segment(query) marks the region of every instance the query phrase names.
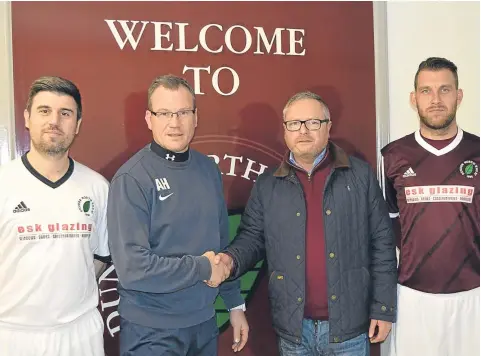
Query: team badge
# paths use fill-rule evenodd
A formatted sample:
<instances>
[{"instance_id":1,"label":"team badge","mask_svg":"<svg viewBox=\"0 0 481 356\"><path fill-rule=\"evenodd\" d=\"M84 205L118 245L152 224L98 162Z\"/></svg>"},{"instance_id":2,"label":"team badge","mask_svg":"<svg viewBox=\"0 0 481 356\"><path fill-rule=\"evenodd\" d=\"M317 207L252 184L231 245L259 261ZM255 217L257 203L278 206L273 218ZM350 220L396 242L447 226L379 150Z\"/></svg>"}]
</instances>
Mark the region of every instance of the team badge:
<instances>
[{"instance_id":1,"label":"team badge","mask_svg":"<svg viewBox=\"0 0 481 356\"><path fill-rule=\"evenodd\" d=\"M94 212L95 206L93 201L90 197L84 196L78 200L78 207L79 211L83 213L87 216L92 216Z\"/></svg>"},{"instance_id":2,"label":"team badge","mask_svg":"<svg viewBox=\"0 0 481 356\"><path fill-rule=\"evenodd\" d=\"M478 166L474 161L470 160L466 160L459 166L459 170L462 175L466 177L471 179L478 175L478 170L479 170Z\"/></svg>"}]
</instances>

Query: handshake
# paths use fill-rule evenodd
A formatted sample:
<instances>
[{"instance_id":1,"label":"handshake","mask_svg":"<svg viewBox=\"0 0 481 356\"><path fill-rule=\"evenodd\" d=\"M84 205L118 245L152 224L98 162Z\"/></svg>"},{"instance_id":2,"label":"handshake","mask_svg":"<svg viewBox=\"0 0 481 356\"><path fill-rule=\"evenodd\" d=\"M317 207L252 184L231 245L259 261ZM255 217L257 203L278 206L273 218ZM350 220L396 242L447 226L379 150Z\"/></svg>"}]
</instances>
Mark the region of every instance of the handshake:
<instances>
[{"instance_id":1,"label":"handshake","mask_svg":"<svg viewBox=\"0 0 481 356\"><path fill-rule=\"evenodd\" d=\"M209 259L211 266L211 276L209 280L204 282L209 286L215 288L217 287L230 276L233 268L233 259L228 255L223 253L215 254L212 250L207 252L202 255Z\"/></svg>"}]
</instances>

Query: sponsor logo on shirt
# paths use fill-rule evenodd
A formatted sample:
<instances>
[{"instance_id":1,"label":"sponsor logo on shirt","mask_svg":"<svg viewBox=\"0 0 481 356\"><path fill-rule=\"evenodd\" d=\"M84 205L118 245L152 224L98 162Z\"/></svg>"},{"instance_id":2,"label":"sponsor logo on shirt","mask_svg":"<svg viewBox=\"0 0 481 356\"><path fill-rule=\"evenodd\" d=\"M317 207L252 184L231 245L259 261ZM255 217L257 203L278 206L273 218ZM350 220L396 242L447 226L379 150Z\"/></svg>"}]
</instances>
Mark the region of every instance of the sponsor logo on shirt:
<instances>
[{"instance_id":1,"label":"sponsor logo on shirt","mask_svg":"<svg viewBox=\"0 0 481 356\"><path fill-rule=\"evenodd\" d=\"M412 168L413 167L409 167L403 175L403 178L412 177L416 176L416 174Z\"/></svg>"},{"instance_id":2,"label":"sponsor logo on shirt","mask_svg":"<svg viewBox=\"0 0 481 356\"><path fill-rule=\"evenodd\" d=\"M472 203L472 199L474 194L474 187L457 185L433 185L429 186L417 186L405 187L406 203L444 202L453 202Z\"/></svg>"},{"instance_id":3,"label":"sponsor logo on shirt","mask_svg":"<svg viewBox=\"0 0 481 356\"><path fill-rule=\"evenodd\" d=\"M27 206L22 200L13 210L13 213L18 213L29 212L30 210Z\"/></svg>"},{"instance_id":4,"label":"sponsor logo on shirt","mask_svg":"<svg viewBox=\"0 0 481 356\"><path fill-rule=\"evenodd\" d=\"M91 233L93 228L92 224L76 222L78 223L60 223L38 224L17 225L17 236L19 241L37 241L57 239L71 239L90 238Z\"/></svg>"},{"instance_id":5,"label":"sponsor logo on shirt","mask_svg":"<svg viewBox=\"0 0 481 356\"><path fill-rule=\"evenodd\" d=\"M91 216L93 215L95 210L95 206L93 201L90 197L86 196L82 196L78 201L78 207L79 211L90 217Z\"/></svg>"},{"instance_id":6,"label":"sponsor logo on shirt","mask_svg":"<svg viewBox=\"0 0 481 356\"><path fill-rule=\"evenodd\" d=\"M479 170L478 166L474 161L470 160L467 160L460 164L459 169L460 173L467 178L473 179L476 175L477 176Z\"/></svg>"}]
</instances>

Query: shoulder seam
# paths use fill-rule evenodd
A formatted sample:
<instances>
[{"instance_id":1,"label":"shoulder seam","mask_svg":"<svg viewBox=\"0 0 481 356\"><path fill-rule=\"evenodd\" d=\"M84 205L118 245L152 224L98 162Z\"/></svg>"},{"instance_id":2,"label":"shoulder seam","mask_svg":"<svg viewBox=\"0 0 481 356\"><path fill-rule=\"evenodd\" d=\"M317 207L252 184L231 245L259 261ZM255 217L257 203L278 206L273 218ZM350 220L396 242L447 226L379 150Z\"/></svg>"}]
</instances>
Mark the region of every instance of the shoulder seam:
<instances>
[{"instance_id":1,"label":"shoulder seam","mask_svg":"<svg viewBox=\"0 0 481 356\"><path fill-rule=\"evenodd\" d=\"M131 172L124 172L118 175L117 175L112 179L111 184L116 180L121 177L126 176L130 177L137 185L142 193L142 195L147 205L148 203L148 201L146 193L143 186L136 177L133 176L129 173Z\"/></svg>"},{"instance_id":2,"label":"shoulder seam","mask_svg":"<svg viewBox=\"0 0 481 356\"><path fill-rule=\"evenodd\" d=\"M141 164L142 160L146 158L144 154L143 154L134 161L135 162L130 163L130 167L127 169L123 169L125 170L121 173L118 173L118 171L122 169L125 165L127 163L129 163L130 159L134 158L132 157L125 163L119 169L112 179L112 181L118 176L125 174L127 174L127 173L133 178L134 176L130 174L133 169L139 164Z\"/></svg>"}]
</instances>

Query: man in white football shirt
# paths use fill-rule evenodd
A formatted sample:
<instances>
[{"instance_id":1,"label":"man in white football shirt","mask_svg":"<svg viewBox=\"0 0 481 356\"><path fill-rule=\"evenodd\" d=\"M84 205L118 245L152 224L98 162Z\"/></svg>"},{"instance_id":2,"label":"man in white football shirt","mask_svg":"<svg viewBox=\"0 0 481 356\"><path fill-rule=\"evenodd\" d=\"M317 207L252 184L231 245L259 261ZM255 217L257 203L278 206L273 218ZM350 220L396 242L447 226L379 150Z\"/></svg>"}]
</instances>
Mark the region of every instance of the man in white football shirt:
<instances>
[{"instance_id":1,"label":"man in white football shirt","mask_svg":"<svg viewBox=\"0 0 481 356\"><path fill-rule=\"evenodd\" d=\"M26 109L24 113L25 125L30 134L30 151L23 156L0 167L0 356L103 356L103 321L97 309L98 291L96 278L109 258L107 235L106 212L109 183L99 174L69 157L69 149L80 129L82 109L80 91L71 81L57 77L41 77L31 85Z\"/></svg>"}]
</instances>

